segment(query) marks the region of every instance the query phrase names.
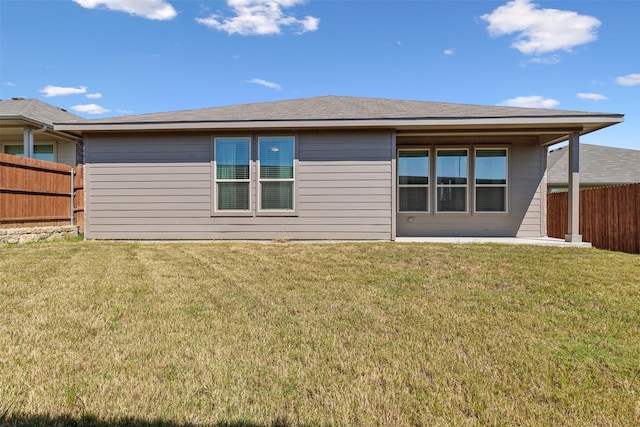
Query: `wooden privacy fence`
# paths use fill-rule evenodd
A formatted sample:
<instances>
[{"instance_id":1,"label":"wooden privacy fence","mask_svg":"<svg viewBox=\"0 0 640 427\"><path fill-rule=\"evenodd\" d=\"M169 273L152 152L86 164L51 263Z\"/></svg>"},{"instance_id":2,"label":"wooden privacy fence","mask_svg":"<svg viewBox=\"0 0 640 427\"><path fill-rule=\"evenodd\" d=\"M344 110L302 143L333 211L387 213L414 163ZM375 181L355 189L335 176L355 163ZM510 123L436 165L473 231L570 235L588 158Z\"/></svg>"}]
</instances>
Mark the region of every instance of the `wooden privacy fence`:
<instances>
[{"instance_id":1,"label":"wooden privacy fence","mask_svg":"<svg viewBox=\"0 0 640 427\"><path fill-rule=\"evenodd\" d=\"M580 190L580 219L579 229L584 241L591 242L594 247L630 253L640 253L640 183L634 184ZM548 194L547 207L547 233L550 237L563 238L567 231L568 215L568 192Z\"/></svg>"},{"instance_id":2,"label":"wooden privacy fence","mask_svg":"<svg viewBox=\"0 0 640 427\"><path fill-rule=\"evenodd\" d=\"M0 227L12 227L73 224L79 226L82 233L84 224L84 207L83 170L81 166L73 167L66 165L38 160L18 157L6 154L0 154Z\"/></svg>"}]
</instances>

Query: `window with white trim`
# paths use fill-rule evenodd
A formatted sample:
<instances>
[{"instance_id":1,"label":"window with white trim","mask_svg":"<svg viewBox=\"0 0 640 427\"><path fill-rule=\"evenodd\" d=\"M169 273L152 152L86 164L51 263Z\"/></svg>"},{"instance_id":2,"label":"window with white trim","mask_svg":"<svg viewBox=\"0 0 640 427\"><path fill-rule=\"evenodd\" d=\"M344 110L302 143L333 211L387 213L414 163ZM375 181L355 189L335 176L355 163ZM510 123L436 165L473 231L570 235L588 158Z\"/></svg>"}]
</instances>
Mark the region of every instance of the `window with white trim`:
<instances>
[{"instance_id":1,"label":"window with white trim","mask_svg":"<svg viewBox=\"0 0 640 427\"><path fill-rule=\"evenodd\" d=\"M429 150L425 149L400 149L398 153L398 212L429 212Z\"/></svg>"},{"instance_id":2,"label":"window with white trim","mask_svg":"<svg viewBox=\"0 0 640 427\"><path fill-rule=\"evenodd\" d=\"M215 138L214 143L215 195L215 211L222 212L249 212L251 208L251 173L250 169L251 161L251 138Z\"/></svg>"},{"instance_id":3,"label":"window with white trim","mask_svg":"<svg viewBox=\"0 0 640 427\"><path fill-rule=\"evenodd\" d=\"M294 211L294 189L295 173L294 169L295 149L294 137L258 137L259 173L259 211Z\"/></svg>"},{"instance_id":4,"label":"window with white trim","mask_svg":"<svg viewBox=\"0 0 640 427\"><path fill-rule=\"evenodd\" d=\"M33 146L34 150L33 157L35 159L53 162L55 161L54 150L53 144L38 144ZM20 157L24 157L24 145L4 145L4 153L7 154L15 155Z\"/></svg>"},{"instance_id":5,"label":"window with white trim","mask_svg":"<svg viewBox=\"0 0 640 427\"><path fill-rule=\"evenodd\" d=\"M475 150L475 212L507 212L507 149L487 149L484 148Z\"/></svg>"},{"instance_id":6,"label":"window with white trim","mask_svg":"<svg viewBox=\"0 0 640 427\"><path fill-rule=\"evenodd\" d=\"M437 212L467 212L468 166L468 149L437 149L436 160Z\"/></svg>"}]
</instances>

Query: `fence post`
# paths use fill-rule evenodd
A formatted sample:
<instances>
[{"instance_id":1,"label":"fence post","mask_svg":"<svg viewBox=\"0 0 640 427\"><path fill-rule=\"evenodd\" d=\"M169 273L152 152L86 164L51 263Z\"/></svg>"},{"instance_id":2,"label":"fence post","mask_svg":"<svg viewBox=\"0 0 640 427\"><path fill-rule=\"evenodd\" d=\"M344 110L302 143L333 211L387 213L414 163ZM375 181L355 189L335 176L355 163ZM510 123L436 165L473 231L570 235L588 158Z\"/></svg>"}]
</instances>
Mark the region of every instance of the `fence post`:
<instances>
[{"instance_id":1,"label":"fence post","mask_svg":"<svg viewBox=\"0 0 640 427\"><path fill-rule=\"evenodd\" d=\"M75 170L72 168L70 171L70 212L70 225L74 226L75 206L75 199L74 201L75 193Z\"/></svg>"}]
</instances>

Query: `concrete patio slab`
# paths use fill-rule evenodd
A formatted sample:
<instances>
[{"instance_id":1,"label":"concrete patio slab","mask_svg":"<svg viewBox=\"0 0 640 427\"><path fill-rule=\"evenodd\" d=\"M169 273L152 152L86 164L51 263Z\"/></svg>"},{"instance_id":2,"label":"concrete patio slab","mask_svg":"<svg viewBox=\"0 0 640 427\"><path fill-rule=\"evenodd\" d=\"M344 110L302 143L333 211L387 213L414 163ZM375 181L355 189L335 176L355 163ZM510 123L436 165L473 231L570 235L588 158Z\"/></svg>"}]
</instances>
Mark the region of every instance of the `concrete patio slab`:
<instances>
[{"instance_id":1,"label":"concrete patio slab","mask_svg":"<svg viewBox=\"0 0 640 427\"><path fill-rule=\"evenodd\" d=\"M525 245L551 246L568 247L576 247L589 248L593 246L588 242L578 242L580 243L567 242L562 239L546 237L538 238L504 237L397 237L395 241L400 242L431 243L469 244L482 244L495 243L502 244Z\"/></svg>"}]
</instances>

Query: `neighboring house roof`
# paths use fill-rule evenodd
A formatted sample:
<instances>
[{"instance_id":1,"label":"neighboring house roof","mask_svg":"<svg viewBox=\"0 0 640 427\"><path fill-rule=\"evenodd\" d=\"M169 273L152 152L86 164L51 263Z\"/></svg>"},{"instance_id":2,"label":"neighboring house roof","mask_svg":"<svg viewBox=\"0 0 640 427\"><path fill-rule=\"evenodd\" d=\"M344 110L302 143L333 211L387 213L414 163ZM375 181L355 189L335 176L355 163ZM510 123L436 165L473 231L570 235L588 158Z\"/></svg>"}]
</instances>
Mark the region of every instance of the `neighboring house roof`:
<instances>
[{"instance_id":1,"label":"neighboring house roof","mask_svg":"<svg viewBox=\"0 0 640 427\"><path fill-rule=\"evenodd\" d=\"M579 159L580 165L579 174L580 184L584 186L599 186L617 184L635 183L640 182L640 150L627 149L587 144L580 144ZM568 186L568 146L549 151L547 165L548 174L547 178L548 186L563 187Z\"/></svg>"},{"instance_id":2,"label":"neighboring house roof","mask_svg":"<svg viewBox=\"0 0 640 427\"><path fill-rule=\"evenodd\" d=\"M454 104L448 103L334 96L322 96L309 98L198 109L88 120L80 122L67 122L57 125L55 129L79 131L130 130L283 128L362 128L383 127L405 130L466 128L476 130L516 129L531 128L532 135L547 134L540 143L549 144L565 140L567 130L587 133L623 121L623 115L617 114L541 109Z\"/></svg>"},{"instance_id":3,"label":"neighboring house roof","mask_svg":"<svg viewBox=\"0 0 640 427\"><path fill-rule=\"evenodd\" d=\"M83 118L59 108L35 99L14 98L10 100L0 100L0 138L16 140L23 138L23 132L25 127L32 128L38 128L42 132L37 135L46 135L66 140L73 141L81 140L81 136L76 132L70 131L64 131L53 129L56 122L85 120Z\"/></svg>"},{"instance_id":4,"label":"neighboring house roof","mask_svg":"<svg viewBox=\"0 0 640 427\"><path fill-rule=\"evenodd\" d=\"M17 98L9 100L0 100L0 120L5 121L13 120L20 121L26 121L39 126L53 126L54 123L68 121L84 120L83 118L59 108L35 99L28 99Z\"/></svg>"}]
</instances>

